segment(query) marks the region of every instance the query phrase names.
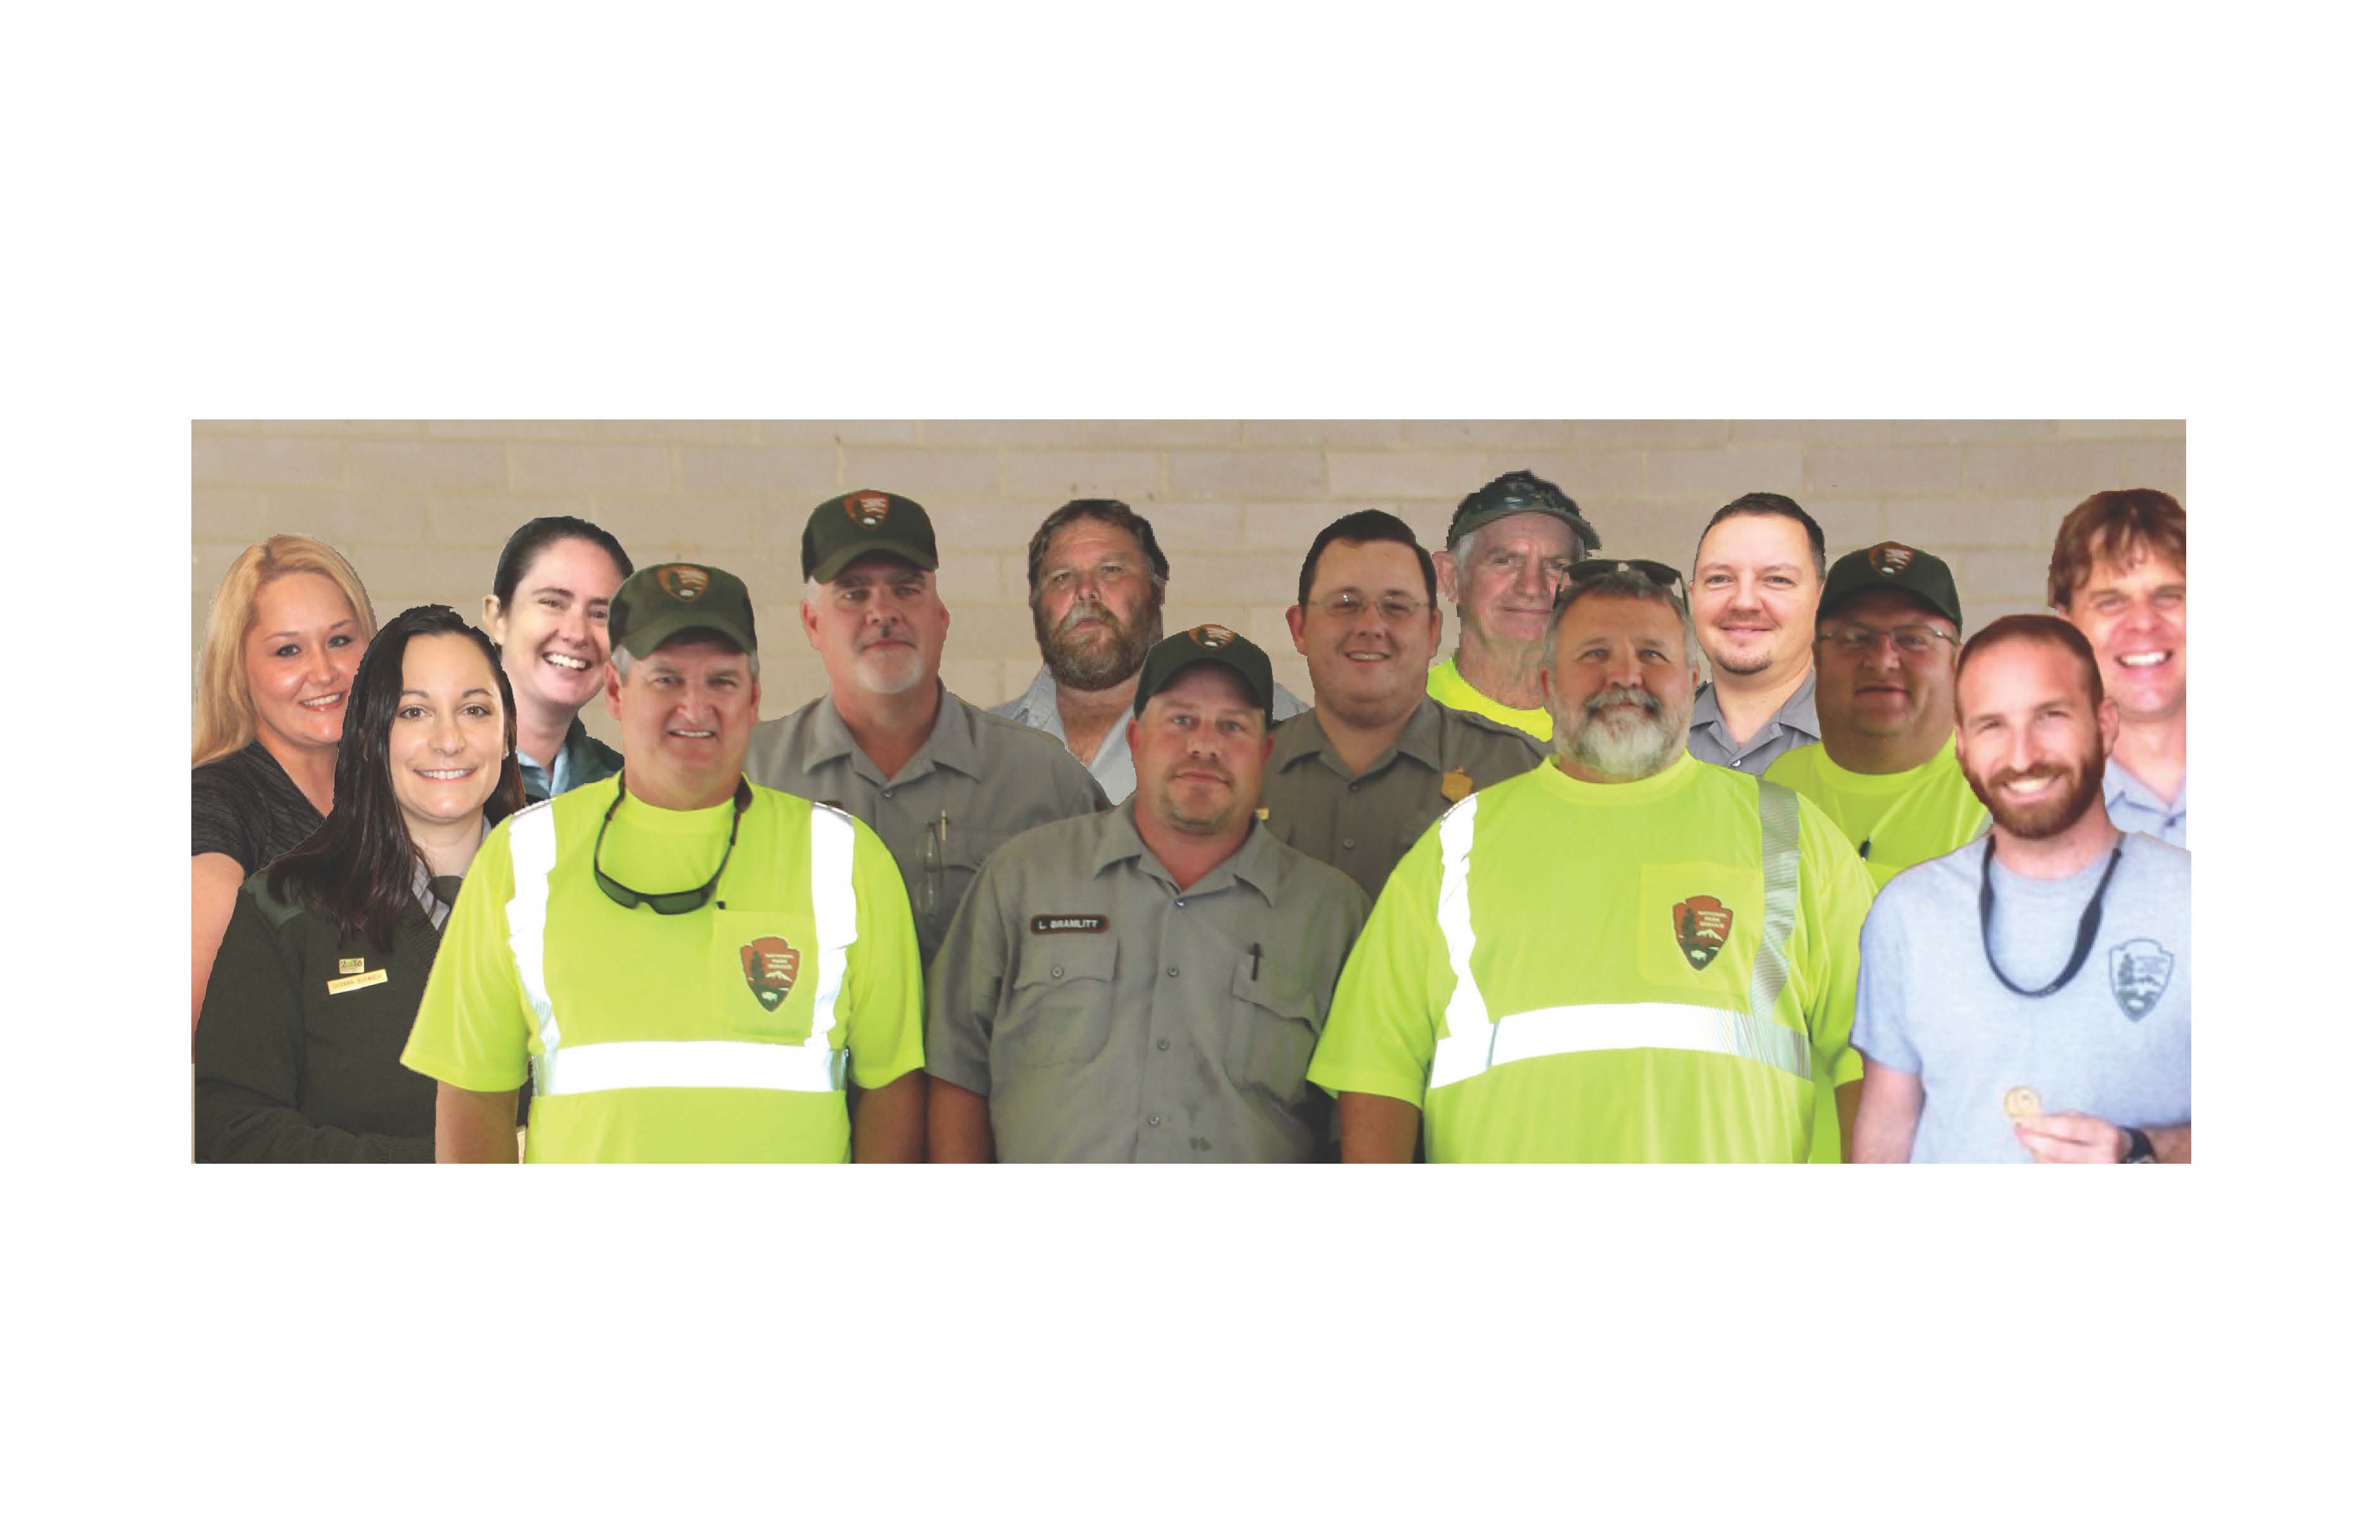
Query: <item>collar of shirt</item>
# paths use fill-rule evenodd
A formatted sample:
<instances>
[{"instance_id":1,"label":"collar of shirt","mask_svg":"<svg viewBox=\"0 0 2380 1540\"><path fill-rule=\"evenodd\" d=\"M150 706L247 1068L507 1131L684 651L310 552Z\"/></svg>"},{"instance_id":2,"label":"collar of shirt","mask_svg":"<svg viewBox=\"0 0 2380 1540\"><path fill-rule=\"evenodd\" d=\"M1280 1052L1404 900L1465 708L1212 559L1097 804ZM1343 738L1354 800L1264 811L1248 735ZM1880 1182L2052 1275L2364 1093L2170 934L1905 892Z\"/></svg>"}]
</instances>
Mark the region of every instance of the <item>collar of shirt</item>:
<instances>
[{"instance_id":1,"label":"collar of shirt","mask_svg":"<svg viewBox=\"0 0 2380 1540\"><path fill-rule=\"evenodd\" d=\"M872 759L860 750L830 696L823 696L803 708L796 726L803 772L809 776L832 758L847 758L860 777L881 784L899 785L925 777L934 765L951 769L974 780L982 780L983 759L978 731L958 697L944 686L939 686L939 703L934 724L923 747L886 782Z\"/></svg>"},{"instance_id":2,"label":"collar of shirt","mask_svg":"<svg viewBox=\"0 0 2380 1540\"><path fill-rule=\"evenodd\" d=\"M552 788L574 784L570 770L579 746L590 735L582 720L574 715L566 728L565 737L557 751L551 774L524 749L516 749L516 759L522 768L525 788L532 798L541 800L552 794Z\"/></svg>"},{"instance_id":3,"label":"collar of shirt","mask_svg":"<svg viewBox=\"0 0 2380 1540\"><path fill-rule=\"evenodd\" d=\"M1447 709L1425 695L1387 750L1364 771L1366 778L1387 770L1398 756L1411 757L1434 771L1444 769ZM1350 782L1361 778L1351 770L1319 722L1319 711L1306 711L1280 723L1275 730L1275 766L1283 768L1303 758L1318 757L1326 767Z\"/></svg>"},{"instance_id":4,"label":"collar of shirt","mask_svg":"<svg viewBox=\"0 0 2380 1540\"><path fill-rule=\"evenodd\" d=\"M2186 777L2177 790L2170 805L2159 799L2155 794L2111 756L2106 760L2103 775L2103 798L2110 807L2119 803L2129 804L2161 819L2169 820L2186 813Z\"/></svg>"},{"instance_id":5,"label":"collar of shirt","mask_svg":"<svg viewBox=\"0 0 2380 1540\"><path fill-rule=\"evenodd\" d=\"M1794 743L1819 741L1821 732L1815 706L1815 667L1805 673L1800 685L1769 719L1744 742L1739 744L1730 737L1718 702L1715 683L1706 683L1696 690L1690 720L1690 732L1707 734L1714 744L1729 752L1730 758L1745 755L1789 730L1802 735Z\"/></svg>"},{"instance_id":6,"label":"collar of shirt","mask_svg":"<svg viewBox=\"0 0 2380 1540\"><path fill-rule=\"evenodd\" d=\"M1249 833L1239 848L1183 894L1186 896L1226 890L1235 881L1245 880L1272 904L1278 901L1289 876L1292 857L1289 848L1268 833L1259 820L1251 819ZM1141 870L1171 885L1173 879L1162 862L1147 846L1133 818L1134 798L1129 797L1116 806L1095 817L1100 820L1092 863L1095 875L1122 861L1138 856Z\"/></svg>"},{"instance_id":7,"label":"collar of shirt","mask_svg":"<svg viewBox=\"0 0 2380 1540\"><path fill-rule=\"evenodd\" d=\"M435 894L432 885L433 879L426 861L417 857L414 873L413 891L434 929L442 931L451 907ZM480 835L483 843L492 827L483 813Z\"/></svg>"}]
</instances>

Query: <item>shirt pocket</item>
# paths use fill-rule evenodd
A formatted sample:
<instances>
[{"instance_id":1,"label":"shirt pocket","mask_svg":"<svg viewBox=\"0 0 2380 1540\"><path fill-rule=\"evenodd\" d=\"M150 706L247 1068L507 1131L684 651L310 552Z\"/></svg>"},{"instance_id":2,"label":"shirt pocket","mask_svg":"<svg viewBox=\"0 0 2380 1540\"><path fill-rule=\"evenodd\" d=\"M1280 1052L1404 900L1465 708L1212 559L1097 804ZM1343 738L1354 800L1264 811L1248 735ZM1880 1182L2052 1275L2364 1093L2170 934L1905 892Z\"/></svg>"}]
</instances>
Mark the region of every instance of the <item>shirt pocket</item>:
<instances>
[{"instance_id":1,"label":"shirt pocket","mask_svg":"<svg viewBox=\"0 0 2380 1540\"><path fill-rule=\"evenodd\" d=\"M818 963L811 916L799 911L732 910L710 909L711 939L706 961L713 1023L737 1037L798 1042L807 1038L812 1025Z\"/></svg>"},{"instance_id":2,"label":"shirt pocket","mask_svg":"<svg viewBox=\"0 0 2380 1540\"><path fill-rule=\"evenodd\" d=\"M991 1047L995 1082L1003 1062L1019 1068L1082 1063L1098 1057L1112 1031L1117 942L1112 934L1029 936L1021 951L1007 1008L996 1022Z\"/></svg>"},{"instance_id":3,"label":"shirt pocket","mask_svg":"<svg viewBox=\"0 0 2380 1540\"><path fill-rule=\"evenodd\" d=\"M1297 977L1276 963L1274 974L1264 974L1254 957L1243 957L1232 979L1233 1012L1226 1061L1231 1080L1243 1089L1267 1092L1286 1104L1301 1097L1318 1034L1317 1000L1310 980Z\"/></svg>"}]
</instances>

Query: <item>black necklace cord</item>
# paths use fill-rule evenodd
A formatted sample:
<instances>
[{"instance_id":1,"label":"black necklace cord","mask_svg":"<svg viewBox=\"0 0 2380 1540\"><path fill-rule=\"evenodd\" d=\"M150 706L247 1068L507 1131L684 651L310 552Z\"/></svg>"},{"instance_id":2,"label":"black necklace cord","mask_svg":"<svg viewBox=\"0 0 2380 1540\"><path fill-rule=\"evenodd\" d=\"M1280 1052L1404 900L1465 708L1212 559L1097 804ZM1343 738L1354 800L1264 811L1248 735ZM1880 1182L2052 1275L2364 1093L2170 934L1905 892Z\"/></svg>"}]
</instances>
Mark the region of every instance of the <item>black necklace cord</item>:
<instances>
[{"instance_id":1,"label":"black necklace cord","mask_svg":"<svg viewBox=\"0 0 2380 1540\"><path fill-rule=\"evenodd\" d=\"M1991 873L1995 851L1992 836L1987 834L1979 899L1981 939L1985 960L2000 984L2011 992L2026 998L2044 998L2057 993L2077 976L2095 945L2101 921L2103 901L2120 859L2124 837L2120 834L2111 849L2107 867L2079 922L2074 948L2062 972L2050 983L2038 988L2026 988L2014 984L1999 967L1992 953L1989 931L1994 904Z\"/></svg>"}]
</instances>

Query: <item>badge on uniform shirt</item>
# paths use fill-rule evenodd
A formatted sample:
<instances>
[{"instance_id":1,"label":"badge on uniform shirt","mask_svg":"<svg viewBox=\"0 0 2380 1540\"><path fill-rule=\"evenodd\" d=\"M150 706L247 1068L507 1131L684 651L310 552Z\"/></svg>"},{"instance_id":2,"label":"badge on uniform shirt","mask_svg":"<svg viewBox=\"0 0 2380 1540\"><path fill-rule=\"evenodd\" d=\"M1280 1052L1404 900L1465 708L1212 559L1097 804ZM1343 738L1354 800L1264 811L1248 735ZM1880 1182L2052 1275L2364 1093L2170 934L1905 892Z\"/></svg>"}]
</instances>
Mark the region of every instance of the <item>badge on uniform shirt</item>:
<instances>
[{"instance_id":1,"label":"badge on uniform shirt","mask_svg":"<svg viewBox=\"0 0 2380 1540\"><path fill-rule=\"evenodd\" d=\"M385 968L367 973L326 980L326 988L330 994L335 995L384 983L388 976ZM347 960L342 960L343 968Z\"/></svg>"},{"instance_id":2,"label":"badge on uniform shirt","mask_svg":"<svg viewBox=\"0 0 2380 1540\"><path fill-rule=\"evenodd\" d=\"M1459 802L1472 794L1475 783L1461 766L1441 775L1441 794L1451 802Z\"/></svg>"},{"instance_id":3,"label":"badge on uniform shirt","mask_svg":"<svg viewBox=\"0 0 2380 1540\"><path fill-rule=\"evenodd\" d=\"M2175 959L2172 953L2152 940L2135 939L2110 949L2110 984L2117 1001L2130 1020L2139 1022L2155 1007L2168 985Z\"/></svg>"},{"instance_id":4,"label":"badge on uniform shirt","mask_svg":"<svg viewBox=\"0 0 2380 1540\"><path fill-rule=\"evenodd\" d=\"M1269 806L1258 806L1255 811L1255 818L1261 822L1269 821Z\"/></svg>"},{"instance_id":5,"label":"badge on uniform shirt","mask_svg":"<svg viewBox=\"0 0 2380 1540\"><path fill-rule=\"evenodd\" d=\"M1100 933L1109 929L1110 918L1105 915L1037 915L1030 917L1029 928L1031 934L1040 935L1075 933Z\"/></svg>"},{"instance_id":6,"label":"badge on uniform shirt","mask_svg":"<svg viewBox=\"0 0 2380 1540\"><path fill-rule=\"evenodd\" d=\"M739 950L745 980L763 1009L774 1011L792 991L798 971L800 953L779 936L763 936L744 944Z\"/></svg>"},{"instance_id":7,"label":"badge on uniform shirt","mask_svg":"<svg viewBox=\"0 0 2380 1540\"><path fill-rule=\"evenodd\" d=\"M1678 944L1693 969L1702 971L1716 957L1731 932L1732 913L1711 895L1694 895L1672 905L1673 930Z\"/></svg>"},{"instance_id":8,"label":"badge on uniform shirt","mask_svg":"<svg viewBox=\"0 0 2380 1540\"><path fill-rule=\"evenodd\" d=\"M356 975L364 971L366 959L358 958L343 958L338 960L338 970L341 976Z\"/></svg>"}]
</instances>

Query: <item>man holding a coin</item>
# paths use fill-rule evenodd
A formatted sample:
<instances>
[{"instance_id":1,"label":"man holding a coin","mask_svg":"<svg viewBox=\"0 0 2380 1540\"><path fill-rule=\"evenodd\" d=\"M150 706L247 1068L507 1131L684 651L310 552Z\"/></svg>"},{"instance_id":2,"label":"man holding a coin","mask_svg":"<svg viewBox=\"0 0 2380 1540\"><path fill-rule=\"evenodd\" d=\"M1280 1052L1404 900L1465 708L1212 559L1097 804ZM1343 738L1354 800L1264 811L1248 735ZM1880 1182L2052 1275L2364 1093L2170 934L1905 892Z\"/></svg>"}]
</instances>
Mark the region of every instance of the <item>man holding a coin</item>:
<instances>
[{"instance_id":1,"label":"man holding a coin","mask_svg":"<svg viewBox=\"0 0 2380 1540\"><path fill-rule=\"evenodd\" d=\"M915 916L921 964L929 965L973 874L994 849L1019 831L1108 806L1092 776L1054 739L964 702L940 681L940 667L952 617L938 595L936 533L923 507L906 497L863 489L822 503L811 514L802 538L803 630L828 674L829 694L752 731L747 766L753 782L846 810L877 831L900 867Z\"/></svg>"},{"instance_id":2,"label":"man holding a coin","mask_svg":"<svg viewBox=\"0 0 2380 1540\"><path fill-rule=\"evenodd\" d=\"M1853 1041L1864 1059L1865 1083L1849 1149L1854 1161L2184 1162L2190 1160L2190 856L2182 850L2112 824L2101 792L2105 765L2119 731L2117 704L2105 694L2090 641L2056 616L2018 615L1994 622L1966 645L1955 680L1961 766L1995 825L1985 840L1906 870L1880 893L1864 931Z\"/></svg>"}]
</instances>

